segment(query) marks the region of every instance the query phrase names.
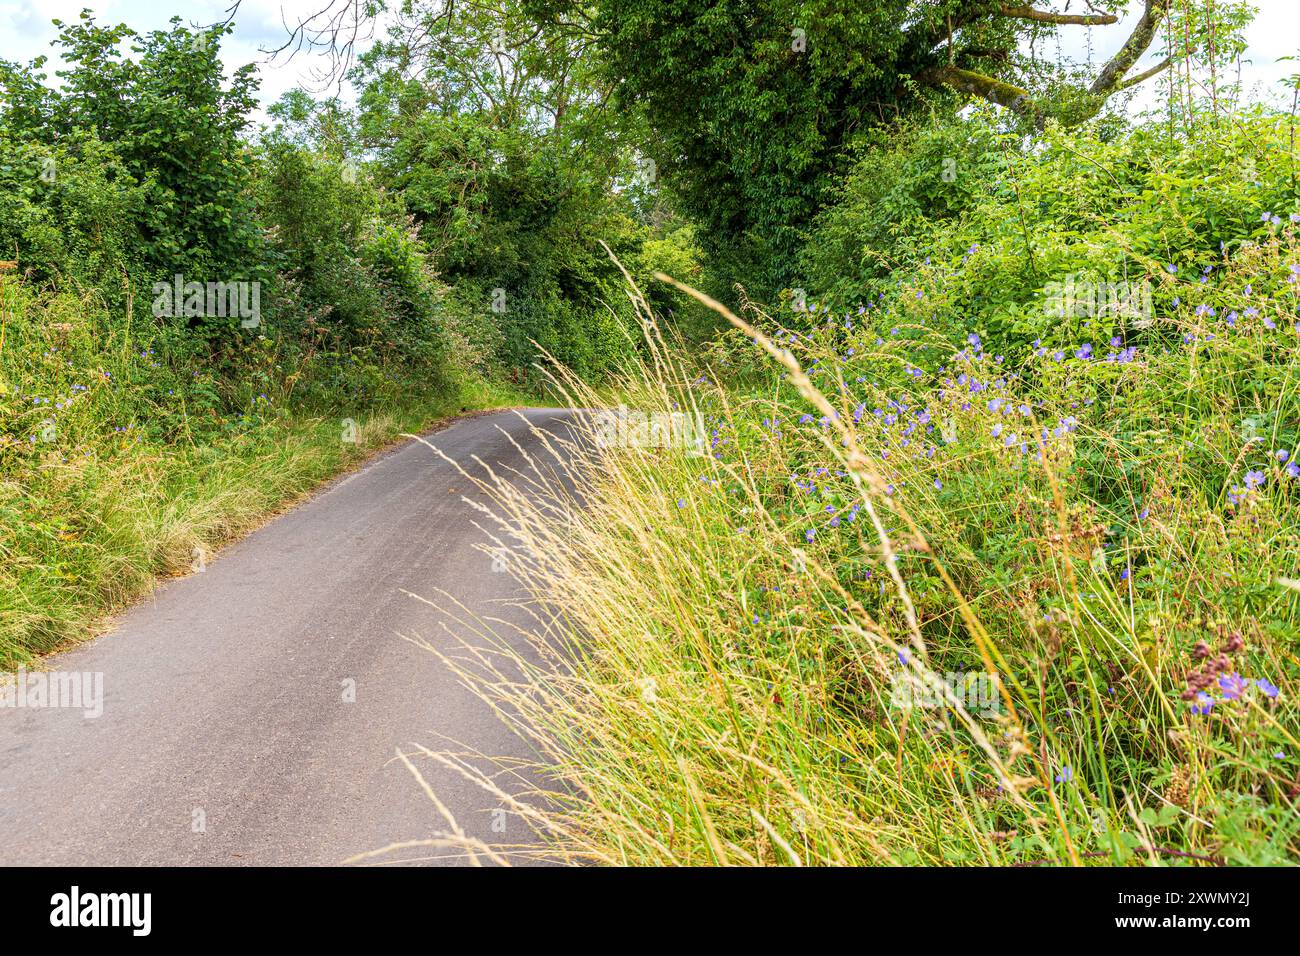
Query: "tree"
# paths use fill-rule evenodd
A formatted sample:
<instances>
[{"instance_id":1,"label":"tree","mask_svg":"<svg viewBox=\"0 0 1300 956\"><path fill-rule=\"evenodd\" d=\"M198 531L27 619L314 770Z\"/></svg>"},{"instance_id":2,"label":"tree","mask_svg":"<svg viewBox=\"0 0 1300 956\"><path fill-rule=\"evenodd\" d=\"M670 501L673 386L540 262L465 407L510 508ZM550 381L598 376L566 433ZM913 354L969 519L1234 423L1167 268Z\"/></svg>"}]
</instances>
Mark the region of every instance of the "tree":
<instances>
[{"instance_id":1,"label":"tree","mask_svg":"<svg viewBox=\"0 0 1300 956\"><path fill-rule=\"evenodd\" d=\"M994 0L694 0L441 0L404 6L417 12L402 32L405 45L444 65L457 60L471 68L449 76L454 91L471 100L487 99L495 112L538 105L519 101L515 82L527 74L524 57L467 57L444 46L452 22L504 15L512 33L528 37L515 53L544 37L552 54L540 93L550 101L558 125L565 101L550 94L568 88L556 66L570 62L588 68L593 42L599 54L598 64L621 112L642 114L648 126L646 149L681 199L681 210L702 222L704 244L770 289L779 286L806 235L806 226L837 182L862 131L894 122L928 104L954 110L974 96L999 105L1033 128L1053 119L1073 125L1098 115L1109 98L1169 68L1171 58L1137 71L1172 6L1172 0L1076 0L1041 0L1037 5ZM1095 72L1042 60L1034 51L1059 29L1113 29L1131 5L1139 14L1121 48ZM335 63L349 59L357 25L375 5L367 0L322 0L323 10L296 25L290 46L329 50Z\"/></svg>"},{"instance_id":2,"label":"tree","mask_svg":"<svg viewBox=\"0 0 1300 956\"><path fill-rule=\"evenodd\" d=\"M136 273L129 277L140 284L181 273L205 280L233 281L260 278L263 246L246 191L252 163L241 135L255 106L256 79L251 65L225 75L218 48L229 26L190 31L173 18L171 29L139 34L123 25L102 26L86 10L75 23L55 21L63 65L59 89L47 88L44 56L25 67L0 60L0 133L9 152L43 150L61 166L103 164L111 174L104 186L139 197L112 207L133 219L106 223L113 233L123 235L122 264ZM65 230L81 222L59 186L59 169L52 169L40 198L45 209L59 211Z\"/></svg>"},{"instance_id":3,"label":"tree","mask_svg":"<svg viewBox=\"0 0 1300 956\"><path fill-rule=\"evenodd\" d=\"M892 122L937 97L952 109L973 95L998 103L1036 125L1053 116L1071 124L1097 114L1108 97L1159 72L1169 61L1133 76L1131 71L1150 44L1170 0L1144 0L1143 13L1122 49L1083 85L1062 66L1021 53L1022 40L1072 28L1092 29L1116 24L1125 0L1110 0L1079 14L985 0L758 0L598 0L593 23L621 105L646 111L661 168L683 197L686 210L707 225L706 237L714 251L741 248L774 287L805 237L804 228L838 178L847 148L865 128ZM538 0L550 17L573 16L576 7L567 0Z\"/></svg>"}]
</instances>

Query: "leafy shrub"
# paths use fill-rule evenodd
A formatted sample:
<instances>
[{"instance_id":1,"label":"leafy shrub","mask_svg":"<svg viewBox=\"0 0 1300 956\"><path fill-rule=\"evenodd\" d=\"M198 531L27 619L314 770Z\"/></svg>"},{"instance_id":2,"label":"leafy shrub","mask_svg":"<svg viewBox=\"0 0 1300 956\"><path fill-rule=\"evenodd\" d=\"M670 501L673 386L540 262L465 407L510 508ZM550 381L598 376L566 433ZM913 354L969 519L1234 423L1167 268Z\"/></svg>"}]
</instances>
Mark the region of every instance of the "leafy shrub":
<instances>
[{"instance_id":1,"label":"leafy shrub","mask_svg":"<svg viewBox=\"0 0 1300 956\"><path fill-rule=\"evenodd\" d=\"M945 184L929 140L945 143L954 131L932 133L864 161L846 183L843 203L822 215L804 258L810 298L820 307L869 305L905 286L918 302L917 319L952 332L978 328L992 348L1026 347L1032 341L1064 344L1083 330L1073 317L1063 322L1046 307L1051 283L1154 282L1157 299L1170 266L1183 276L1209 274L1242 245L1269 233L1263 216L1296 207L1288 119L1257 110L1205 128L1189 138L1156 123L1116 136L1103 126L1069 130L1050 125L1042 140L1026 151L1018 136L989 128L987 118L973 117L957 129L975 152L955 163L955 180ZM1087 331L1102 339L1125 329L1118 319L1106 325L1096 320Z\"/></svg>"}]
</instances>

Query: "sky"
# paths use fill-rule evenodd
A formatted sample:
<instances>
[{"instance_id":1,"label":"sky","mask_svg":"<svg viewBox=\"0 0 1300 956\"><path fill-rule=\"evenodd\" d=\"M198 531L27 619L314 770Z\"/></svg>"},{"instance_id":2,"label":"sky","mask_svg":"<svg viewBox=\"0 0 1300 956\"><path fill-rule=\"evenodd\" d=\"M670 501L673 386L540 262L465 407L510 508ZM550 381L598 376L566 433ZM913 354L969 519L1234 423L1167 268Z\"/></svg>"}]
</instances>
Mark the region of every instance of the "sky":
<instances>
[{"instance_id":1,"label":"sky","mask_svg":"<svg viewBox=\"0 0 1300 956\"><path fill-rule=\"evenodd\" d=\"M74 22L84 7L92 9L101 23L125 22L138 31L165 28L170 17L177 14L187 23L208 24L223 19L230 0L0 0L0 58L25 63L41 53L54 54L49 44L57 32L50 21L55 18ZM289 60L283 55L273 62L264 51L280 46L288 36L284 24L318 11L328 0L242 0L233 36L223 45L222 56L230 70L251 62L260 64L261 89L260 98L263 108L297 85L319 91L322 85L315 75L322 67L322 58L303 53ZM1300 0L1253 0L1260 13L1246 34L1249 47L1242 80L1260 96L1281 96L1277 80L1300 70L1300 64L1277 62L1279 57L1300 52ZM1133 11L1124 23L1105 27L1063 27L1061 37L1061 52L1085 60L1089 32L1092 36L1093 62L1098 64L1122 45L1142 3L1132 0ZM1067 0L1039 0L1037 7L1065 9ZM1076 11L1083 9L1080 0L1070 0L1070 7ZM1150 95L1143 94L1135 102L1140 108ZM1139 67L1155 61L1149 54Z\"/></svg>"},{"instance_id":2,"label":"sky","mask_svg":"<svg viewBox=\"0 0 1300 956\"><path fill-rule=\"evenodd\" d=\"M1300 54L1300 0L1250 0L1258 12L1246 32L1247 50L1243 59L1242 78L1244 90L1256 98L1283 97L1278 81L1300 71L1300 63L1278 62L1280 57ZM1087 37L1090 32L1093 39L1093 62L1099 66L1123 45L1140 16L1142 0L1130 0L1130 12L1119 24L1097 27L1067 26L1061 28L1061 49L1064 54L1079 60L1087 60ZM1135 75L1161 58L1149 52L1129 74ZM1135 97L1134 105L1139 108L1152 105L1149 88L1159 81L1152 80L1145 94ZM1064 0L1054 0L1050 3L1036 2L1033 6L1063 10L1066 6ZM1075 0L1069 5L1072 12L1087 12L1082 2Z\"/></svg>"},{"instance_id":3,"label":"sky","mask_svg":"<svg viewBox=\"0 0 1300 956\"><path fill-rule=\"evenodd\" d=\"M57 66L57 51L49 45L58 33L51 20L76 21L82 9L90 8L100 24L125 23L139 33L166 28L172 16L180 16L184 24L205 26L225 19L233 0L0 0L0 59L26 63L42 53L52 58L45 71L52 76ZM284 93L299 86L318 91L323 87L317 75L326 62L323 56L300 53L291 59L283 53L273 61L267 52L284 44L290 35L283 23L293 24L325 7L329 0L242 0L235 23L235 32L223 42L221 54L228 73L248 63L258 63L261 83L259 98L263 108L277 101ZM352 99L345 85L344 99Z\"/></svg>"}]
</instances>

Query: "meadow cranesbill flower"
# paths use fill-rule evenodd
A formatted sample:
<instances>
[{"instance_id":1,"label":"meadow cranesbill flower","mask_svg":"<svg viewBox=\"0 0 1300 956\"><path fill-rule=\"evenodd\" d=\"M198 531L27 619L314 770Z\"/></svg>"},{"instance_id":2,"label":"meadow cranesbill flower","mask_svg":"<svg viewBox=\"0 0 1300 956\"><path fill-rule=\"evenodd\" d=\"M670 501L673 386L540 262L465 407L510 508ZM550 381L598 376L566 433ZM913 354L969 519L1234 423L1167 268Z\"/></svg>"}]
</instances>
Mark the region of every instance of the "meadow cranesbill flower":
<instances>
[{"instance_id":1,"label":"meadow cranesbill flower","mask_svg":"<svg viewBox=\"0 0 1300 956\"><path fill-rule=\"evenodd\" d=\"M1261 678L1255 681L1255 685L1270 699L1276 698L1279 694L1279 689L1267 679Z\"/></svg>"},{"instance_id":2,"label":"meadow cranesbill flower","mask_svg":"<svg viewBox=\"0 0 1300 956\"><path fill-rule=\"evenodd\" d=\"M1238 700L1250 686L1248 682L1234 671L1232 674L1219 677L1218 684L1225 698L1229 700Z\"/></svg>"},{"instance_id":3,"label":"meadow cranesbill flower","mask_svg":"<svg viewBox=\"0 0 1300 956\"><path fill-rule=\"evenodd\" d=\"M1193 714L1202 715L1206 715L1210 713L1216 701L1202 690L1195 695L1196 702L1191 709Z\"/></svg>"}]
</instances>

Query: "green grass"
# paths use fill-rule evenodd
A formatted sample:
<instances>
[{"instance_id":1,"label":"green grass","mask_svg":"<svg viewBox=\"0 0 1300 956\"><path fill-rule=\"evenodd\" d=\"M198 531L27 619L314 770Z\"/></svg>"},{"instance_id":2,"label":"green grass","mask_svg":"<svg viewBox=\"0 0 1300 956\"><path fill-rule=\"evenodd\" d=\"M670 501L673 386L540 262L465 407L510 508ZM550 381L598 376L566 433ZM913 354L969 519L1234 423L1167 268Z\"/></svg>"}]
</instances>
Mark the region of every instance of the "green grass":
<instances>
[{"instance_id":1,"label":"green grass","mask_svg":"<svg viewBox=\"0 0 1300 956\"><path fill-rule=\"evenodd\" d=\"M622 382L627 406L648 411L700 410L709 433L710 455L634 442L600 450L574 445L571 469L585 480L582 498L537 495L534 475L484 482L516 569L552 610L535 658L469 652L455 661L467 680L510 713L550 764L548 802L511 801L563 860L616 864L1281 864L1300 858L1300 712L1297 707L1300 594L1290 583L1300 558L1300 483L1276 453L1294 450L1300 411L1300 333L1291 267L1300 257L1291 227L1225 261L1212 283L1151 275L1181 295L1129 340L1138 350L1124 362L1101 340L1092 359L1022 349L1001 359L926 327L907 284L869 319L833 316L795 337L755 308L743 331L704 356L651 342L651 358ZM907 707L933 679L952 673L998 680L993 709L953 695ZM1196 672L1215 663L1208 714L1189 690ZM598 406L595 392L569 379L570 404ZM484 641L486 626L465 621L467 646Z\"/></svg>"},{"instance_id":2,"label":"green grass","mask_svg":"<svg viewBox=\"0 0 1300 956\"><path fill-rule=\"evenodd\" d=\"M292 364L264 339L251 340L239 363L217 370L210 359L169 357L161 346L116 327L86 299L67 295L40 297L0 274L0 314L5 332L0 348L0 615L0 668L9 669L89 636L104 616L146 595L160 576L187 573L214 551L404 433L465 410L522 403L524 396L502 385L426 385L420 370L340 361Z\"/></svg>"}]
</instances>

